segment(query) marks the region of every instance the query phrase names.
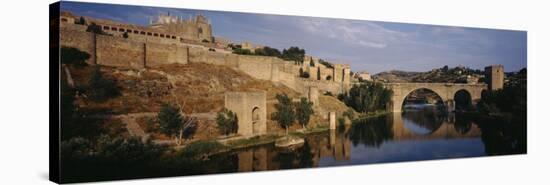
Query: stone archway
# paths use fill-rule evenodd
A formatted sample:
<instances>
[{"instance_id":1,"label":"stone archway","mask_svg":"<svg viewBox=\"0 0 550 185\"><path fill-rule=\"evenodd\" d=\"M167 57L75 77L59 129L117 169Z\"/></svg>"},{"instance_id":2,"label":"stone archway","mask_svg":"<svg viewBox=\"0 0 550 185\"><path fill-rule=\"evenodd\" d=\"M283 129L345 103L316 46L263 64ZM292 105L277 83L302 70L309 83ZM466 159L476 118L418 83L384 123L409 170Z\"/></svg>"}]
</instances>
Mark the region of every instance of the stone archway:
<instances>
[{"instance_id":1,"label":"stone archway","mask_svg":"<svg viewBox=\"0 0 550 185\"><path fill-rule=\"evenodd\" d=\"M265 90L260 92L225 92L225 107L235 113L239 119L238 120L238 134L244 136L248 136L265 134L267 129L266 124L267 117L266 106L266 94Z\"/></svg>"},{"instance_id":2,"label":"stone archway","mask_svg":"<svg viewBox=\"0 0 550 185\"><path fill-rule=\"evenodd\" d=\"M407 104L409 103L418 104L434 104L439 107L435 107L438 108L442 105L446 105L446 102L443 96L431 89L422 87L423 88L418 88L410 91L406 93L401 102L401 110L405 109ZM417 96L419 95L422 97L414 97ZM422 101L423 99L423 102L419 102L419 100Z\"/></svg>"},{"instance_id":3,"label":"stone archway","mask_svg":"<svg viewBox=\"0 0 550 185\"><path fill-rule=\"evenodd\" d=\"M465 110L469 109L472 105L472 98L471 93L464 89L462 89L455 92L454 95L453 99L455 103L455 109L458 110Z\"/></svg>"},{"instance_id":4,"label":"stone archway","mask_svg":"<svg viewBox=\"0 0 550 185\"><path fill-rule=\"evenodd\" d=\"M252 119L253 134L256 134L260 132L259 130L260 128L259 124L261 120L261 112L259 107L255 106L252 110L252 112L251 117L252 115L251 121Z\"/></svg>"}]
</instances>

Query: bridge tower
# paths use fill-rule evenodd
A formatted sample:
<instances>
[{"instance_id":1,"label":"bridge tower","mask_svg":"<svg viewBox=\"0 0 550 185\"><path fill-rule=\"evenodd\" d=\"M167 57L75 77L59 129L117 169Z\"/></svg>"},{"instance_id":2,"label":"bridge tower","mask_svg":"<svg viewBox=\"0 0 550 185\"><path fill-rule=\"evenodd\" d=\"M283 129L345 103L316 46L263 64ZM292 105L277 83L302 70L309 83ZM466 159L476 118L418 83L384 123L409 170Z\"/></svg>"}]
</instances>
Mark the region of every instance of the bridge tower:
<instances>
[{"instance_id":1,"label":"bridge tower","mask_svg":"<svg viewBox=\"0 0 550 185\"><path fill-rule=\"evenodd\" d=\"M485 67L485 82L486 82L488 86L488 90L492 91L500 89L502 89L504 84L504 69L502 65L493 65Z\"/></svg>"}]
</instances>

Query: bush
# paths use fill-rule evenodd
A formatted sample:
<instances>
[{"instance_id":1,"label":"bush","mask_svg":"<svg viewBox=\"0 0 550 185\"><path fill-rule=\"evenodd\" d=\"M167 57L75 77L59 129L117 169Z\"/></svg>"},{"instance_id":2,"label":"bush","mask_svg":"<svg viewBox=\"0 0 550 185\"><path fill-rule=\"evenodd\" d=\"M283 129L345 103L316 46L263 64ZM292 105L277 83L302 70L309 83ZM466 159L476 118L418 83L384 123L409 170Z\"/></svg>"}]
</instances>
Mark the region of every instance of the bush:
<instances>
[{"instance_id":1,"label":"bush","mask_svg":"<svg viewBox=\"0 0 550 185\"><path fill-rule=\"evenodd\" d=\"M78 21L75 22L75 24L86 25L86 21L84 17L81 16Z\"/></svg>"},{"instance_id":2,"label":"bush","mask_svg":"<svg viewBox=\"0 0 550 185\"><path fill-rule=\"evenodd\" d=\"M278 49L265 46L266 47L260 48L255 49L254 54L257 55L264 56L268 56L281 57L281 53Z\"/></svg>"},{"instance_id":3,"label":"bush","mask_svg":"<svg viewBox=\"0 0 550 185\"><path fill-rule=\"evenodd\" d=\"M101 26L97 25L94 23L93 23L89 25L88 26L86 31L89 32L91 32L96 34L105 35L110 35L106 33L102 30ZM127 38L127 32L126 34L125 32L126 36L125 38Z\"/></svg>"},{"instance_id":4,"label":"bush","mask_svg":"<svg viewBox=\"0 0 550 185\"><path fill-rule=\"evenodd\" d=\"M298 64L299 62L299 64L303 63L303 61L305 54L305 50L298 47L291 47L287 49L284 49L282 53L281 58L285 60L293 61Z\"/></svg>"},{"instance_id":5,"label":"bush","mask_svg":"<svg viewBox=\"0 0 550 185\"><path fill-rule=\"evenodd\" d=\"M353 120L354 120L355 116L355 114L353 110L354 109L350 109L346 110L343 114L343 116L348 117L348 119Z\"/></svg>"},{"instance_id":6,"label":"bush","mask_svg":"<svg viewBox=\"0 0 550 185\"><path fill-rule=\"evenodd\" d=\"M327 67L328 68L334 68L334 65L331 63L322 59L319 59L319 63Z\"/></svg>"},{"instance_id":7,"label":"bush","mask_svg":"<svg viewBox=\"0 0 550 185\"><path fill-rule=\"evenodd\" d=\"M302 78L309 78L310 76L310 75L307 71L300 74L301 79Z\"/></svg>"},{"instance_id":8,"label":"bush","mask_svg":"<svg viewBox=\"0 0 550 185\"><path fill-rule=\"evenodd\" d=\"M79 49L71 47L61 47L61 58L60 56L61 63L65 64L69 64L77 66L87 66L87 64L85 61L89 59L91 55L86 52L80 51Z\"/></svg>"},{"instance_id":9,"label":"bush","mask_svg":"<svg viewBox=\"0 0 550 185\"><path fill-rule=\"evenodd\" d=\"M73 138L68 139L70 140L63 141L61 142L60 147L60 155L62 159L66 159L79 160L83 159L91 155L92 151L93 151L91 142L87 139L80 137L75 137Z\"/></svg>"},{"instance_id":10,"label":"bush","mask_svg":"<svg viewBox=\"0 0 550 185\"><path fill-rule=\"evenodd\" d=\"M345 124L345 118L344 117L340 117L336 120L338 120L338 125L341 129L342 126L343 128Z\"/></svg>"},{"instance_id":11,"label":"bush","mask_svg":"<svg viewBox=\"0 0 550 185\"><path fill-rule=\"evenodd\" d=\"M234 55L235 54L246 55L252 55L253 53L248 49L237 48L233 50Z\"/></svg>"},{"instance_id":12,"label":"bush","mask_svg":"<svg viewBox=\"0 0 550 185\"><path fill-rule=\"evenodd\" d=\"M213 140L211 141L196 141L189 144L178 153L181 157L192 158L202 154L207 155L217 151L225 148L225 146L217 141Z\"/></svg>"},{"instance_id":13,"label":"bush","mask_svg":"<svg viewBox=\"0 0 550 185\"><path fill-rule=\"evenodd\" d=\"M368 112L373 112L379 110L385 110L386 106L391 99L392 91L384 87L379 83L364 81L359 84L352 87L347 94L338 95L338 99L342 101L348 106L354 109L355 111L367 113Z\"/></svg>"},{"instance_id":14,"label":"bush","mask_svg":"<svg viewBox=\"0 0 550 185\"><path fill-rule=\"evenodd\" d=\"M134 164L136 163L154 160L158 159L165 150L165 148L157 145L153 144L151 140L147 140L146 142L142 142L141 138L137 137L133 137L126 139L118 137L112 138L106 135L103 135L98 139L97 144L97 156L106 161L110 161L114 163Z\"/></svg>"},{"instance_id":15,"label":"bush","mask_svg":"<svg viewBox=\"0 0 550 185\"><path fill-rule=\"evenodd\" d=\"M220 132L225 135L228 135L232 133L237 133L238 129L238 120L236 114L231 111L227 109L222 110L224 111L218 113L216 119L217 125Z\"/></svg>"},{"instance_id":16,"label":"bush","mask_svg":"<svg viewBox=\"0 0 550 185\"><path fill-rule=\"evenodd\" d=\"M117 86L115 81L105 78L104 78L102 73L98 65L97 67L95 67L91 77L89 81L89 92L90 98L96 101L103 101L109 98L111 98L119 95L120 93Z\"/></svg>"}]
</instances>

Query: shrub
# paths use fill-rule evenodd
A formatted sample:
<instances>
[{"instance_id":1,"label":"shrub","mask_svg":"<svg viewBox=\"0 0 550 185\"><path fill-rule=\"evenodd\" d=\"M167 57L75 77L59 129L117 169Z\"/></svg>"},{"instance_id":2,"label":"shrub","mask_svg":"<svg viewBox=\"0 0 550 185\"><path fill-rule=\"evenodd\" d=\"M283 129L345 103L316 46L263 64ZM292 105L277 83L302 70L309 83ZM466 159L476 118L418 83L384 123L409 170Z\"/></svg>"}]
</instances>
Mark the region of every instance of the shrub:
<instances>
[{"instance_id":1,"label":"shrub","mask_svg":"<svg viewBox=\"0 0 550 185\"><path fill-rule=\"evenodd\" d=\"M191 158L201 154L206 155L225 148L225 146L217 141L213 140L211 141L196 141L189 144L178 153L181 157Z\"/></svg>"},{"instance_id":2,"label":"shrub","mask_svg":"<svg viewBox=\"0 0 550 185\"><path fill-rule=\"evenodd\" d=\"M84 17L81 16L78 21L75 22L75 24L86 25L86 21Z\"/></svg>"},{"instance_id":3,"label":"shrub","mask_svg":"<svg viewBox=\"0 0 550 185\"><path fill-rule=\"evenodd\" d=\"M345 124L345 118L344 117L340 117L336 120L338 120L338 125L341 129L342 126L343 128Z\"/></svg>"},{"instance_id":4,"label":"shrub","mask_svg":"<svg viewBox=\"0 0 550 185\"><path fill-rule=\"evenodd\" d=\"M291 47L287 49L284 49L282 53L281 58L285 60L293 61L296 63L303 63L303 61L305 54L305 50L298 47Z\"/></svg>"},{"instance_id":5,"label":"shrub","mask_svg":"<svg viewBox=\"0 0 550 185\"><path fill-rule=\"evenodd\" d=\"M237 48L233 50L234 55L235 54L246 55L252 55L253 53L248 49Z\"/></svg>"},{"instance_id":6,"label":"shrub","mask_svg":"<svg viewBox=\"0 0 550 185\"><path fill-rule=\"evenodd\" d=\"M217 125L220 132L225 135L228 135L232 133L237 133L238 129L238 120L236 114L231 111L227 109L222 110L224 111L218 113L216 119Z\"/></svg>"},{"instance_id":7,"label":"shrub","mask_svg":"<svg viewBox=\"0 0 550 185\"><path fill-rule=\"evenodd\" d=\"M310 75L307 71L300 74L301 79L302 78L309 78L310 76Z\"/></svg>"},{"instance_id":8,"label":"shrub","mask_svg":"<svg viewBox=\"0 0 550 185\"><path fill-rule=\"evenodd\" d=\"M97 25L94 23L93 23L89 25L88 26L86 31L89 32L91 32L96 34L105 35L110 35L106 33L102 30L101 26ZM125 38L127 38L127 32L126 34L125 32L126 36Z\"/></svg>"},{"instance_id":9,"label":"shrub","mask_svg":"<svg viewBox=\"0 0 550 185\"><path fill-rule=\"evenodd\" d=\"M90 94L89 92L90 98L91 98L96 101L103 101L109 98L117 96L120 94L116 85L116 82L112 80L105 78L100 70L99 66L96 66L89 81L89 88Z\"/></svg>"},{"instance_id":10,"label":"shrub","mask_svg":"<svg viewBox=\"0 0 550 185\"><path fill-rule=\"evenodd\" d=\"M87 66L87 63L84 62L89 59L91 55L86 52L80 51L79 49L71 47L61 47L61 58L60 56L61 63L66 64L71 64L77 66Z\"/></svg>"},{"instance_id":11,"label":"shrub","mask_svg":"<svg viewBox=\"0 0 550 185\"><path fill-rule=\"evenodd\" d=\"M154 144L151 140L147 140L146 142L142 142L142 139L138 137L133 137L126 139L119 137L112 138L107 135L103 135L98 139L97 144L97 156L103 161L107 161L111 163L126 164L132 164L149 161L155 160L159 158L161 154L165 151L165 148Z\"/></svg>"},{"instance_id":12,"label":"shrub","mask_svg":"<svg viewBox=\"0 0 550 185\"><path fill-rule=\"evenodd\" d=\"M265 46L266 47L260 48L255 49L254 53L255 55L268 56L281 57L281 53L278 49Z\"/></svg>"},{"instance_id":13,"label":"shrub","mask_svg":"<svg viewBox=\"0 0 550 185\"><path fill-rule=\"evenodd\" d=\"M363 112L365 113L378 110L385 110L386 106L390 100L393 92L391 90L384 87L379 83L364 81L359 84L352 87L347 94L339 95L338 99L342 101L348 106L352 108L358 112Z\"/></svg>"},{"instance_id":14,"label":"shrub","mask_svg":"<svg viewBox=\"0 0 550 185\"><path fill-rule=\"evenodd\" d=\"M351 109L346 110L343 114L343 116L347 117L351 120L353 120L355 118L355 114L353 110L354 109L349 108Z\"/></svg>"}]
</instances>

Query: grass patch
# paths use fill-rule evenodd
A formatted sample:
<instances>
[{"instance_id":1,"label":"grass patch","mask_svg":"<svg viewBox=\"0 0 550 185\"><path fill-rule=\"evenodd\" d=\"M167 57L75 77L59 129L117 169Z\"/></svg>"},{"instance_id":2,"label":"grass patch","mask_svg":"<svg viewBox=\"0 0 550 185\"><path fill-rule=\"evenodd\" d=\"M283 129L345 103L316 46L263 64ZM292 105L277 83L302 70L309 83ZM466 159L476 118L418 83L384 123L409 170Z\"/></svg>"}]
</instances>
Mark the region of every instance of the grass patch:
<instances>
[{"instance_id":1,"label":"grass patch","mask_svg":"<svg viewBox=\"0 0 550 185\"><path fill-rule=\"evenodd\" d=\"M214 153L218 151L225 150L226 148L227 147L217 141L213 140L206 140L204 141L196 141L189 144L182 149L179 153L179 155L186 157L196 157L200 155L208 155Z\"/></svg>"},{"instance_id":2,"label":"grass patch","mask_svg":"<svg viewBox=\"0 0 550 185\"><path fill-rule=\"evenodd\" d=\"M251 138L237 140L228 142L227 145L228 147L232 149L243 148L251 146L266 144L274 142L279 137L275 135L267 135L263 136L255 136Z\"/></svg>"}]
</instances>

